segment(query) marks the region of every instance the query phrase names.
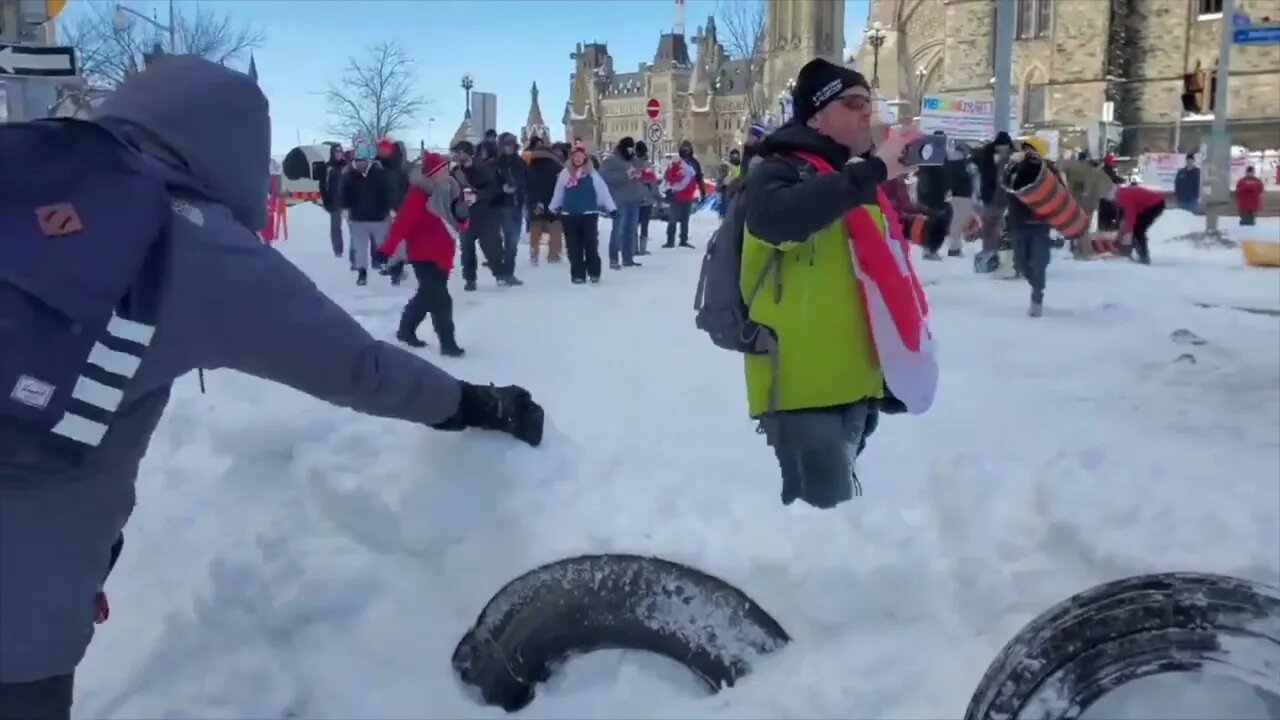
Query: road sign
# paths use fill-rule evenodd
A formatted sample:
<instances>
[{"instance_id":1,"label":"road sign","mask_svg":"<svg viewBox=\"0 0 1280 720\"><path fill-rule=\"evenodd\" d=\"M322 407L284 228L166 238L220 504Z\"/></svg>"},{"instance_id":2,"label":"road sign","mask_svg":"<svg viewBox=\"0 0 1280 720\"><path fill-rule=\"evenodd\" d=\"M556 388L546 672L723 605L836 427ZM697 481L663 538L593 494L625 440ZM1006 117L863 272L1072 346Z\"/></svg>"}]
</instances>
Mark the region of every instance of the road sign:
<instances>
[{"instance_id":1,"label":"road sign","mask_svg":"<svg viewBox=\"0 0 1280 720\"><path fill-rule=\"evenodd\" d=\"M664 129L661 122L652 121L646 126L645 137L650 144L655 144L661 142L664 137Z\"/></svg>"},{"instance_id":2,"label":"road sign","mask_svg":"<svg viewBox=\"0 0 1280 720\"><path fill-rule=\"evenodd\" d=\"M646 104L646 113L650 120L655 120L661 115L661 102L656 98L650 98Z\"/></svg>"},{"instance_id":3,"label":"road sign","mask_svg":"<svg viewBox=\"0 0 1280 720\"><path fill-rule=\"evenodd\" d=\"M1252 21L1249 15L1240 11L1236 11L1232 16L1232 28L1245 28L1252 25Z\"/></svg>"},{"instance_id":4,"label":"road sign","mask_svg":"<svg viewBox=\"0 0 1280 720\"><path fill-rule=\"evenodd\" d=\"M0 44L0 76L65 78L76 77L75 49L71 47L52 47L8 44Z\"/></svg>"},{"instance_id":5,"label":"road sign","mask_svg":"<svg viewBox=\"0 0 1280 720\"><path fill-rule=\"evenodd\" d=\"M1238 44L1275 44L1280 43L1280 25L1268 25L1237 28L1233 29L1233 43Z\"/></svg>"}]
</instances>

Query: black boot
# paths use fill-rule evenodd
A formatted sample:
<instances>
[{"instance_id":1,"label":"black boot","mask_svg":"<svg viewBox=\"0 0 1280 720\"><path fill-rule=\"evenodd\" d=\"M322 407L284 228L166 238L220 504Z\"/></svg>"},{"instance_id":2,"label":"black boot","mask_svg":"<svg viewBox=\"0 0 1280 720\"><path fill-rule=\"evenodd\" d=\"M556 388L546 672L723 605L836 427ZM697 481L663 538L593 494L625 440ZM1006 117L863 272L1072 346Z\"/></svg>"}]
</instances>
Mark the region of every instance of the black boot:
<instances>
[{"instance_id":1,"label":"black boot","mask_svg":"<svg viewBox=\"0 0 1280 720\"><path fill-rule=\"evenodd\" d=\"M506 433L534 447L541 443L544 429L544 411L524 388L516 386L473 385L463 382L459 405L453 416L431 427L446 431L458 431L469 428L478 428Z\"/></svg>"},{"instance_id":2,"label":"black boot","mask_svg":"<svg viewBox=\"0 0 1280 720\"><path fill-rule=\"evenodd\" d=\"M477 290L476 280L466 280L464 286L464 291L473 292Z\"/></svg>"},{"instance_id":3,"label":"black boot","mask_svg":"<svg viewBox=\"0 0 1280 720\"><path fill-rule=\"evenodd\" d=\"M363 286L367 285L367 269L357 269L357 278L356 282L357 286Z\"/></svg>"},{"instance_id":4,"label":"black boot","mask_svg":"<svg viewBox=\"0 0 1280 720\"><path fill-rule=\"evenodd\" d=\"M440 338L440 352L442 356L458 358L465 356L465 350L459 346L453 338Z\"/></svg>"},{"instance_id":5,"label":"black boot","mask_svg":"<svg viewBox=\"0 0 1280 720\"><path fill-rule=\"evenodd\" d=\"M397 332L396 337L399 341L411 347L419 348L427 347L427 343L418 338L415 332L402 329Z\"/></svg>"}]
</instances>

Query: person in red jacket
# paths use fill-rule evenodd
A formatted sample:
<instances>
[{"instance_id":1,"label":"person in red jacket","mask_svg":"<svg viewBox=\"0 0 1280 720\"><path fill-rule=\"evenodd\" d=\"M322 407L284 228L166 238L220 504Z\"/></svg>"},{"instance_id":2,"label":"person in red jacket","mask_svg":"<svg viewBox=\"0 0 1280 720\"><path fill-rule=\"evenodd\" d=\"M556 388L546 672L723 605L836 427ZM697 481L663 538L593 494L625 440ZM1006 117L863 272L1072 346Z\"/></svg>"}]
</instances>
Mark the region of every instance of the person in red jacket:
<instances>
[{"instance_id":1,"label":"person in red jacket","mask_svg":"<svg viewBox=\"0 0 1280 720\"><path fill-rule=\"evenodd\" d=\"M381 250L385 256L392 257L402 242L406 245L406 258L418 282L418 289L405 305L396 338L410 347L426 347L417 334L417 328L429 313L440 344L441 355L460 358L465 351L457 345L452 312L452 301L447 284L454 261L458 233L466 229L469 207L474 200L448 172L448 159L436 153L424 152L421 167L410 174L408 191L391 225Z\"/></svg>"},{"instance_id":2,"label":"person in red jacket","mask_svg":"<svg viewBox=\"0 0 1280 720\"><path fill-rule=\"evenodd\" d=\"M1264 191L1264 182L1257 176L1254 166L1248 166L1245 174L1237 183L1235 187L1235 198L1241 226L1256 226L1256 217L1261 207L1262 195Z\"/></svg>"},{"instance_id":3,"label":"person in red jacket","mask_svg":"<svg viewBox=\"0 0 1280 720\"><path fill-rule=\"evenodd\" d=\"M1120 234L1118 238L1131 237L1133 250L1136 250L1138 262L1150 265L1149 242L1147 232L1166 207L1163 193L1137 185L1125 185L1108 188L1108 194L1113 193L1113 203L1120 216Z\"/></svg>"},{"instance_id":4,"label":"person in red jacket","mask_svg":"<svg viewBox=\"0 0 1280 720\"><path fill-rule=\"evenodd\" d=\"M674 248L676 244L677 228L679 232L679 246L687 248L693 247L688 238L689 222L693 205L700 193L705 191L699 187L701 176L700 170L692 161L692 147L685 147L686 143L682 143L680 155L672 160L663 174L663 181L669 202L667 226L667 239L664 248Z\"/></svg>"}]
</instances>

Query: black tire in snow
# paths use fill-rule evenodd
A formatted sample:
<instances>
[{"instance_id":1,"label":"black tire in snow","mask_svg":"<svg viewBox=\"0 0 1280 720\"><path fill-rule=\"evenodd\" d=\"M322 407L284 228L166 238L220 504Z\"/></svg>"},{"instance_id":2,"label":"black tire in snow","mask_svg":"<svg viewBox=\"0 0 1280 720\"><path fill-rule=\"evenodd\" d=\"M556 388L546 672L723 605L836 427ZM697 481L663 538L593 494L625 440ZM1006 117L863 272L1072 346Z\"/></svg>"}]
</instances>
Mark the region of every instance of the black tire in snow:
<instances>
[{"instance_id":1,"label":"black tire in snow","mask_svg":"<svg viewBox=\"0 0 1280 720\"><path fill-rule=\"evenodd\" d=\"M610 648L645 650L673 659L689 668L715 692L749 672L752 659L786 645L790 637L770 615L743 592L723 580L687 566L658 558L624 554L585 555L544 565L513 580L496 593L454 651L452 665L464 683L477 689L483 702L514 713L534 700L536 684L546 680L559 664L572 655Z\"/></svg>"},{"instance_id":2,"label":"black tire in snow","mask_svg":"<svg viewBox=\"0 0 1280 720\"><path fill-rule=\"evenodd\" d=\"M1154 674L1197 671L1230 675L1280 699L1280 589L1232 577L1192 573L1167 573L1132 577L1103 584L1069 598L1034 619L1003 648L982 678L968 707L964 720L1061 720L1078 717L1106 693L1130 681Z\"/></svg>"}]
</instances>

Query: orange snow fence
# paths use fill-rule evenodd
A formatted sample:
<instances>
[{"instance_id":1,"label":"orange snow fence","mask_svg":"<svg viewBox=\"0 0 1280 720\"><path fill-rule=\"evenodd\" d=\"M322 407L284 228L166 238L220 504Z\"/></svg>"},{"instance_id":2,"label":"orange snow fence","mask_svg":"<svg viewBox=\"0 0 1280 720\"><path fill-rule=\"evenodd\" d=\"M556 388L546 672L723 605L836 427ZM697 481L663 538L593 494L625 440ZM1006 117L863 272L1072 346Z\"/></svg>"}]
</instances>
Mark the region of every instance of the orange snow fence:
<instances>
[{"instance_id":1,"label":"orange snow fence","mask_svg":"<svg viewBox=\"0 0 1280 720\"><path fill-rule=\"evenodd\" d=\"M1035 162L1025 161L1012 166L1004 172L1003 183L1007 191L1019 199L1034 214L1068 239L1075 239L1084 235L1089 227L1090 219L1055 173L1043 161Z\"/></svg>"}]
</instances>

